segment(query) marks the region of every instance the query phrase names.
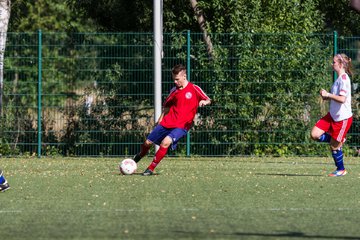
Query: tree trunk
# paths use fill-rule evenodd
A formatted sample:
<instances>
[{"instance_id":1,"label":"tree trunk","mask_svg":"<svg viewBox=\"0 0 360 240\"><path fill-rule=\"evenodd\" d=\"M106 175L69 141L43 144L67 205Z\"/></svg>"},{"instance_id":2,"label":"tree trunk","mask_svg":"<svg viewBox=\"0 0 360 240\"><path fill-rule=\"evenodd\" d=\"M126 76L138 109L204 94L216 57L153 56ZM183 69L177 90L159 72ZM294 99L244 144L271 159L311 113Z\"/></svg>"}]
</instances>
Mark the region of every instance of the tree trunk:
<instances>
[{"instance_id":1,"label":"tree trunk","mask_svg":"<svg viewBox=\"0 0 360 240\"><path fill-rule=\"evenodd\" d=\"M11 4L11 0L0 0L0 115L2 118L3 114L3 100L4 70L4 59L6 42L8 25L10 17Z\"/></svg>"},{"instance_id":2,"label":"tree trunk","mask_svg":"<svg viewBox=\"0 0 360 240\"><path fill-rule=\"evenodd\" d=\"M207 46L207 50L208 54L212 59L213 55L213 46L210 37L207 32L205 24L205 19L203 14L197 5L197 0L190 0L191 5L193 9L198 22L201 30L203 33L203 37L205 42Z\"/></svg>"}]
</instances>

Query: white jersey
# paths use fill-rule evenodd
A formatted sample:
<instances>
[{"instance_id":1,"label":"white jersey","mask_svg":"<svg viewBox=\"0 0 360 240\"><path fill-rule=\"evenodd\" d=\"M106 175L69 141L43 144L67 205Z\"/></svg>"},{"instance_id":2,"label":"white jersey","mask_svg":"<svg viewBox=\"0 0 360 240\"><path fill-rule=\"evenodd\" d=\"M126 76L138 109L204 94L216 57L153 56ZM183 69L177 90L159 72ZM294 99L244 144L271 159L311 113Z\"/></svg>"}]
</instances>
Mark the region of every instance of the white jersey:
<instances>
[{"instance_id":1,"label":"white jersey","mask_svg":"<svg viewBox=\"0 0 360 240\"><path fill-rule=\"evenodd\" d=\"M331 94L347 97L344 103L340 103L334 100L330 100L330 114L334 121L337 122L346 119L350 118L353 114L352 115L351 100L351 84L349 76L345 73L344 73L336 79L336 80L332 86L331 90Z\"/></svg>"}]
</instances>

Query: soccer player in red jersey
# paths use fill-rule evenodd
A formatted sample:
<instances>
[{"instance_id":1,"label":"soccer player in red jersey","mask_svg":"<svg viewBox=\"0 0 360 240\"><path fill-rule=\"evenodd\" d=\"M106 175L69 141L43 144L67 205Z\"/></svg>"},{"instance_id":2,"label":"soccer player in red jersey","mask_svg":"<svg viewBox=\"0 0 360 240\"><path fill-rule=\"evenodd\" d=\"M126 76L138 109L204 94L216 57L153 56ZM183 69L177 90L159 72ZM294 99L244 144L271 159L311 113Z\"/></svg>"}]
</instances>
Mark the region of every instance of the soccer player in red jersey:
<instances>
[{"instance_id":1,"label":"soccer player in red jersey","mask_svg":"<svg viewBox=\"0 0 360 240\"><path fill-rule=\"evenodd\" d=\"M144 172L144 176L152 175L156 167L165 156L170 146L173 151L175 149L177 144L180 139L186 136L193 123L194 118L198 108L210 104L211 100L200 87L192 83L187 80L186 67L180 64L173 67L172 72L172 76L175 86L170 92L163 105L163 110L157 122L156 126L148 136L144 143L141 146L141 151L133 157L136 162L138 162L146 155L153 144L155 144L160 146L154 157L152 162Z\"/></svg>"}]
</instances>

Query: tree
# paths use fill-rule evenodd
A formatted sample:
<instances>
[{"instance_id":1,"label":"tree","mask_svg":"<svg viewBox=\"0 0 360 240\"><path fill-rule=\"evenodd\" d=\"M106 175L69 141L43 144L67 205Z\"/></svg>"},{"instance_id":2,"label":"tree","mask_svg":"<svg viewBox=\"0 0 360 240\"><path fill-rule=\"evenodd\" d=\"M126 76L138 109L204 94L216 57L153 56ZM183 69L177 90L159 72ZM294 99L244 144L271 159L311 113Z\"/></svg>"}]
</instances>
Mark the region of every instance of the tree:
<instances>
[{"instance_id":1,"label":"tree","mask_svg":"<svg viewBox=\"0 0 360 240\"><path fill-rule=\"evenodd\" d=\"M324 19L323 23L324 29L331 32L335 30L341 35L360 35L360 14L350 6L350 0L317 0L317 10L324 14Z\"/></svg>"},{"instance_id":2,"label":"tree","mask_svg":"<svg viewBox=\"0 0 360 240\"><path fill-rule=\"evenodd\" d=\"M283 1L214 1L199 1L198 5L206 17L208 32L211 33L215 56L211 63L204 56L204 50L198 47L191 50L193 58L191 62L193 71L192 80L196 82L205 79L211 83L212 89L207 91L211 93L215 103L222 103L219 108L211 114L215 120L211 128L225 131L221 136L210 133L204 138L221 143L227 142L236 143L226 148L226 154L287 154L291 151L296 154L297 149L273 144L279 142L296 142L296 138L306 141L308 125L312 124L311 117L320 111L315 106L317 96L314 90L324 84L323 79L327 69L327 60L332 50L329 43L332 35L324 42L313 33L322 31L322 15L316 8L314 1L303 1L297 0ZM225 150L224 145L219 144L219 149ZM197 44L194 39L191 44ZM205 77L203 73L210 73ZM191 137L195 140L196 136Z\"/></svg>"},{"instance_id":3,"label":"tree","mask_svg":"<svg viewBox=\"0 0 360 240\"><path fill-rule=\"evenodd\" d=\"M10 9L11 1L9 0L1 0L0 3L0 116L2 117L3 112L2 107L3 109L3 92L4 72L4 59L6 43L7 33L10 16Z\"/></svg>"},{"instance_id":4,"label":"tree","mask_svg":"<svg viewBox=\"0 0 360 240\"><path fill-rule=\"evenodd\" d=\"M207 92L211 93L216 103L223 104L210 115L217 120L211 125L212 129L229 131L219 136L210 132L206 138L216 142L235 142L239 144L225 149L220 143L219 147L228 154L276 154L285 151L279 147L266 149L268 144L277 142L279 138L291 143L295 139L305 139L306 126L309 116L309 107L317 96L310 93L314 88L322 84L323 73L315 69L326 69L327 57L332 49L322 46L318 38L312 34L323 30L323 16L316 8L314 1L293 0L289 1L265 0L238 0L222 1L218 0L188 1L164 0L164 32L173 34L164 36L166 56L170 56L172 50L178 50L177 59L186 61L183 55L184 39L183 31L190 30L195 33L202 32L203 39L192 37L191 42L192 47L191 76L195 82L204 81L212 83ZM105 30L120 29L127 29L128 16L119 14L124 10L115 6L123 6L124 1L120 0L112 5L107 1L82 0L73 2L78 10L96 17L96 22L102 25ZM152 22L150 17L131 13L134 31L145 30L152 31ZM106 10L109 14L108 18L114 14L118 14L117 19L101 20ZM107 104L118 105L118 97L106 98ZM115 112L108 111L108 119L118 119L119 111ZM163 61L166 68L170 68L171 60L165 57ZM115 93L120 92L117 81L111 89ZM209 48L214 56L210 62L208 58ZM254 146L258 141L266 144ZM104 116L94 109L97 116ZM305 79L315 79L312 81L302 81ZM312 114L318 110L311 108ZM295 131L290 135L285 131ZM110 122L103 126L111 126ZM211 36L211 42L206 40ZM141 20L145 23L140 26ZM138 4L136 0L132 4Z\"/></svg>"},{"instance_id":5,"label":"tree","mask_svg":"<svg viewBox=\"0 0 360 240\"><path fill-rule=\"evenodd\" d=\"M198 5L196 0L190 0L192 8L193 8L195 15L198 21L199 25L200 28L203 33L203 37L205 42L207 46L208 55L212 57L213 53L213 47L209 34L207 33L206 24L205 20L204 15L197 5Z\"/></svg>"},{"instance_id":6,"label":"tree","mask_svg":"<svg viewBox=\"0 0 360 240\"><path fill-rule=\"evenodd\" d=\"M313 33L324 31L324 16L318 7L318 0L189 0L164 0L164 34L165 45L164 50L164 68L170 68L174 58L185 61L186 45L185 30L191 30L191 79L195 82L203 82L207 87L206 91L213 96L216 110L210 114L212 123L209 127L204 124L198 128L211 128L219 131L224 130L224 134L219 135L210 130L206 138L211 141L237 143L229 147L219 144L219 149L228 154L262 154L283 153L281 147L268 149L269 144L280 140L284 142L294 142L299 139L306 141L305 135L310 114L317 113L314 89L322 85L327 65L327 57L332 55L331 38L317 38ZM128 60L121 60L116 57L119 53L125 53L131 44L140 44L147 47L151 45L151 34L139 34L131 37L129 41L119 34L75 34L83 31L140 32L152 32L152 1L135 0L131 1L123 0L112 1L104 0L67 0L66 4L60 0L14 0L10 27L12 31L33 32L37 30L63 32L54 34L44 34L44 55L55 61L47 61L43 79L49 81L44 89L49 95L56 91L61 93L78 83L97 82L96 89L89 87L89 93L98 92L98 102L93 104L91 111L76 109L69 116L69 121L74 123L66 136L60 141L64 142L71 138L67 152L76 154L76 148L70 149L77 142L91 142L95 144L104 138L109 142L122 142L123 137L138 139L137 133L128 134L129 121L134 121L130 126L140 128L135 121L144 111L146 120L153 103L145 97L153 93L151 87L144 90L144 99L136 96L120 97L122 93L135 92L138 80L137 71L125 71L125 69L151 69L151 50L147 51L140 50L132 52L137 60L130 64ZM28 46L36 46L36 35L30 45L25 38L18 38L26 45L25 54L36 56L36 49ZM99 146L97 152L109 153L118 150L114 144L111 150L103 149L109 146ZM27 67L34 71L25 73L30 79L37 66L28 64ZM125 135L112 135L108 129L123 131ZM97 129L102 129L101 136L88 134ZM147 72L141 79L151 79L151 72ZM36 86L32 85L26 90L36 92ZM210 49L214 57L209 61L208 54ZM17 113L15 119L24 119L19 117L23 113ZM12 52L20 51L15 45ZM76 71L86 67L89 71ZM125 57L130 60L128 52ZM105 68L106 72L97 70ZM82 135L77 132L80 128ZM107 60L110 54L111 61ZM14 58L9 61L18 61ZM25 132L18 129L21 134Z\"/></svg>"},{"instance_id":7,"label":"tree","mask_svg":"<svg viewBox=\"0 0 360 240\"><path fill-rule=\"evenodd\" d=\"M277 16L272 13L277 6L282 5L287 1L260 1L247 3L242 0L231 0L227 1L221 0L197 0L196 5L194 0L185 1L181 0L164 0L163 8L164 7L163 17L164 32L180 32L186 30L197 32L205 30L209 33L220 32L230 32L226 29L231 25L238 25L237 28L243 32L254 30L249 28L254 19L248 18L247 11L254 7L258 8L259 12L252 12L257 20L257 15L263 15L267 13L277 19ZM67 0L67 2L77 16L93 19L98 25L98 30L105 31L148 32L152 32L152 1L132 0L134 1L120 0L115 1L97 0ZM321 28L317 31L323 31L326 29L330 31L336 30L341 34L352 34L359 35L360 31L359 21L360 15L357 11L351 9L350 5L358 0L311 0L309 1L288 1L295 7L292 9L297 9L296 4L304 5L301 3L316 5L315 9L313 8L307 12L313 15L314 10L321 14L320 19L313 19L317 22L321 19ZM266 26L260 23L257 28L259 31L264 32L261 28ZM197 7L196 10L201 10L201 14L193 9L194 3ZM206 21L205 25L197 23L201 17L201 22ZM291 29L285 29L286 32L292 29L291 25L286 25ZM282 11L282 16L286 13ZM213 25L217 25L216 30Z\"/></svg>"},{"instance_id":8,"label":"tree","mask_svg":"<svg viewBox=\"0 0 360 240\"><path fill-rule=\"evenodd\" d=\"M100 26L96 25L95 21L79 12L76 15L64 0L13 0L12 7L12 15L9 27L9 31L16 32L34 32L38 30L56 32L54 31L63 32L85 32L96 31Z\"/></svg>"},{"instance_id":9,"label":"tree","mask_svg":"<svg viewBox=\"0 0 360 240\"><path fill-rule=\"evenodd\" d=\"M79 14L94 20L99 25L98 31L123 32L145 32L152 31L152 1L132 0L133 1L121 0L114 1L100 0L67 0L66 2L71 9L78 15Z\"/></svg>"},{"instance_id":10,"label":"tree","mask_svg":"<svg viewBox=\"0 0 360 240\"><path fill-rule=\"evenodd\" d=\"M38 121L36 105L37 101L38 85L33 83L38 81L37 61L39 41L37 31L42 30L42 85L42 92L56 96L42 99L42 106L65 106L69 102L80 97L73 91L83 83L84 74L76 70L78 66L86 64L89 68L96 62L81 61L79 56L84 56L84 51L81 47L86 39L77 32L96 32L96 23L89 18L74 14L64 1L60 0L12 0L11 15L7 36L8 40L7 53L5 60L7 69L4 79L5 83L4 105L7 111L1 122L2 128L8 130L0 137L13 144L13 151L19 147L23 151L33 152L33 146L26 147L19 145L24 139L30 139L37 130L37 126L33 124ZM53 130L55 113L54 109L43 107L42 130L44 141L54 142L58 139ZM97 51L93 50L85 53L92 56ZM74 51L74 45L80 46L78 50ZM13 107L15 106L29 106L27 107ZM52 58L57 60L52 62Z\"/></svg>"}]
</instances>

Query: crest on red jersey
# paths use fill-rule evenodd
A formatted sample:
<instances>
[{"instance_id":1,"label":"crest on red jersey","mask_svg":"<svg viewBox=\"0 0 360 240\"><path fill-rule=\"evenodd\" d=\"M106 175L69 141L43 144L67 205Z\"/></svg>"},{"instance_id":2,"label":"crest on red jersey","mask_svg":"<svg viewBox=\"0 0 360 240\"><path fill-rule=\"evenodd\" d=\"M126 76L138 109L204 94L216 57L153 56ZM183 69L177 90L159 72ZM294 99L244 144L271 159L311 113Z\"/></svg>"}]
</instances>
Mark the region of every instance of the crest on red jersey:
<instances>
[{"instance_id":1,"label":"crest on red jersey","mask_svg":"<svg viewBox=\"0 0 360 240\"><path fill-rule=\"evenodd\" d=\"M192 93L191 92L187 92L185 95L186 99L191 99L192 97Z\"/></svg>"}]
</instances>

